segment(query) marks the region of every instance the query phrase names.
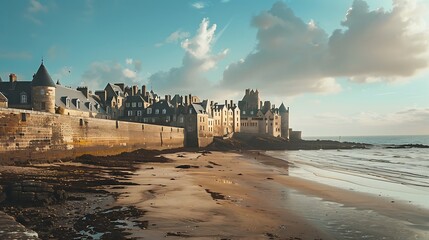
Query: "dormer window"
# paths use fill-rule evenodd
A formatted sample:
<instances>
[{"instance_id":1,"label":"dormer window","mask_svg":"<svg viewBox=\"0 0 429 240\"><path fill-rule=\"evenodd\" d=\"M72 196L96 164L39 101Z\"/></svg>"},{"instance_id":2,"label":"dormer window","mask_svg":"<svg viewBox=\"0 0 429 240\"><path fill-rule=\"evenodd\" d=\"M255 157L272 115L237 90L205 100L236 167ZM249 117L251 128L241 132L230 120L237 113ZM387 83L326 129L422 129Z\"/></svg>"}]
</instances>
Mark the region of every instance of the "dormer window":
<instances>
[{"instance_id":1,"label":"dormer window","mask_svg":"<svg viewBox=\"0 0 429 240\"><path fill-rule=\"evenodd\" d=\"M76 109L80 109L80 100L76 98L72 100L73 104L75 105Z\"/></svg>"},{"instance_id":2,"label":"dormer window","mask_svg":"<svg viewBox=\"0 0 429 240\"><path fill-rule=\"evenodd\" d=\"M159 114L159 109L155 109L155 114Z\"/></svg>"},{"instance_id":3,"label":"dormer window","mask_svg":"<svg viewBox=\"0 0 429 240\"><path fill-rule=\"evenodd\" d=\"M162 114L166 114L166 109L163 109L162 112Z\"/></svg>"},{"instance_id":4,"label":"dormer window","mask_svg":"<svg viewBox=\"0 0 429 240\"><path fill-rule=\"evenodd\" d=\"M24 91L22 94L21 92L20 99L20 103L22 104L26 104L28 101L27 95Z\"/></svg>"},{"instance_id":5,"label":"dormer window","mask_svg":"<svg viewBox=\"0 0 429 240\"><path fill-rule=\"evenodd\" d=\"M147 114L152 114L152 108L147 108Z\"/></svg>"},{"instance_id":6,"label":"dormer window","mask_svg":"<svg viewBox=\"0 0 429 240\"><path fill-rule=\"evenodd\" d=\"M66 107L69 108L70 108L71 101L70 98L66 98Z\"/></svg>"},{"instance_id":7,"label":"dormer window","mask_svg":"<svg viewBox=\"0 0 429 240\"><path fill-rule=\"evenodd\" d=\"M189 109L189 114L192 114L192 109Z\"/></svg>"}]
</instances>

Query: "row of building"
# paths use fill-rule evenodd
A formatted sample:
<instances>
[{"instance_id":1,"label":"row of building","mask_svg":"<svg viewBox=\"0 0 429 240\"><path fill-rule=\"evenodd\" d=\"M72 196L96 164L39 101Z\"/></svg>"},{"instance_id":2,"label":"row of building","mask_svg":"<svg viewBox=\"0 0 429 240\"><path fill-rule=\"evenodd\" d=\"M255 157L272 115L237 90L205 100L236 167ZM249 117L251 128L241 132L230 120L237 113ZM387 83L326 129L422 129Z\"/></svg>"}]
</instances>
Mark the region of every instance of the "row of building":
<instances>
[{"instance_id":1,"label":"row of building","mask_svg":"<svg viewBox=\"0 0 429 240\"><path fill-rule=\"evenodd\" d=\"M289 138L289 108L285 107L283 103L277 108L268 101L261 102L258 91L246 89L243 99L236 104L231 100L220 103L207 100L201 100L196 96L190 94L184 96L178 95L166 95L162 97L152 91L148 91L144 84L141 89L137 86L127 86L122 83L108 83L104 89L93 92L86 87L79 87L75 89L61 85L60 81L54 82L42 62L39 68L31 81L18 81L16 74L10 74L9 81L0 81L0 107L6 107L33 110L68 115L147 123L185 128L186 136L186 146L205 146L212 142L213 138L217 136L221 137L230 136L234 133L239 132L258 134L266 134L277 137Z\"/></svg>"}]
</instances>

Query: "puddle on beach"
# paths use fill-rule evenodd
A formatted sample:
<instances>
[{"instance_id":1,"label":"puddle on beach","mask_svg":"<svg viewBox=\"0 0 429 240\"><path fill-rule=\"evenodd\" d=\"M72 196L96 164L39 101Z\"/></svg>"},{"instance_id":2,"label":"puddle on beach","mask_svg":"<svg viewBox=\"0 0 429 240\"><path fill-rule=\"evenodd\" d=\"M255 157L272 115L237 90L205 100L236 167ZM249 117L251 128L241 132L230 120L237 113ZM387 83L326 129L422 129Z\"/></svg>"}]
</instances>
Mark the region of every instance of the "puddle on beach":
<instances>
[{"instance_id":1,"label":"puddle on beach","mask_svg":"<svg viewBox=\"0 0 429 240\"><path fill-rule=\"evenodd\" d=\"M429 239L429 225L419 226L413 225L412 223L387 217L371 210L364 210L351 207L346 207L338 203L326 201L320 198L304 195L294 190L286 189L283 192L284 207L292 211L301 216L318 228L329 235L334 239L362 239L379 240L384 239L388 240L421 239Z\"/></svg>"}]
</instances>

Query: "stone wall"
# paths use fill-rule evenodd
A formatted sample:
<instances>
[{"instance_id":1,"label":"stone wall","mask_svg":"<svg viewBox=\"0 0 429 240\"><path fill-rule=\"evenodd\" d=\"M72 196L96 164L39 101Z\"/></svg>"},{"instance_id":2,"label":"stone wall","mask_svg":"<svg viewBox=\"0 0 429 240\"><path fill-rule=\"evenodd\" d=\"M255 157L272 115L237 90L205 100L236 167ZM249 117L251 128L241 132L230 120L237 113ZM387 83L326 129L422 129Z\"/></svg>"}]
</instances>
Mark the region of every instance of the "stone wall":
<instances>
[{"instance_id":1,"label":"stone wall","mask_svg":"<svg viewBox=\"0 0 429 240\"><path fill-rule=\"evenodd\" d=\"M11 161L32 160L39 159L44 160L73 157L85 154L103 155L116 154L125 151L130 151L141 148L150 149L157 149L178 148L184 146L184 129L180 128L128 122L83 117L62 115L25 110L0 108L0 161Z\"/></svg>"}]
</instances>

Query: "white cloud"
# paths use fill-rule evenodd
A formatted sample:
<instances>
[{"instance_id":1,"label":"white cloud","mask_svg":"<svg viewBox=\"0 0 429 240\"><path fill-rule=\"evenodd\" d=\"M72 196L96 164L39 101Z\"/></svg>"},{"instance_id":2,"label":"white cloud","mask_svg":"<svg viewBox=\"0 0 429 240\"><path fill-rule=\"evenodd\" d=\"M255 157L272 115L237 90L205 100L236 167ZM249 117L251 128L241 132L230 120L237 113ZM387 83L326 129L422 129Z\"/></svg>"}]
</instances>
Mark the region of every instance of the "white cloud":
<instances>
[{"instance_id":1,"label":"white cloud","mask_svg":"<svg viewBox=\"0 0 429 240\"><path fill-rule=\"evenodd\" d=\"M141 74L141 61L133 59L132 61L128 61L132 58L126 59L126 65L124 66L120 63L109 61L97 61L92 63L86 71L82 74L81 81L81 85L87 86L91 89L96 90L104 88L107 83L119 83L121 82L129 85L136 84L143 84L144 80Z\"/></svg>"},{"instance_id":2,"label":"white cloud","mask_svg":"<svg viewBox=\"0 0 429 240\"><path fill-rule=\"evenodd\" d=\"M128 68L126 68L122 70L123 75L127 78L128 78L132 79L137 77L137 73Z\"/></svg>"},{"instance_id":3,"label":"white cloud","mask_svg":"<svg viewBox=\"0 0 429 240\"><path fill-rule=\"evenodd\" d=\"M177 43L177 42L187 38L191 35L189 34L191 33L183 31L179 29L179 30L176 31L170 34L163 42L157 43L155 45L156 47L160 47L164 45L164 44L171 43Z\"/></svg>"},{"instance_id":4,"label":"white cloud","mask_svg":"<svg viewBox=\"0 0 429 240\"><path fill-rule=\"evenodd\" d=\"M427 68L428 62L429 37L423 21L424 15L422 11L407 3L411 1L395 1L392 11L385 11L381 9L370 11L366 2L361 0L355 0L344 21L340 22L344 29L337 29L330 36L312 19L308 24L295 15L291 9L283 2L276 2L269 11L264 11L253 18L252 25L258 29L257 37L258 43L256 49L247 55L244 61L240 61L230 64L224 72L221 87L240 91L245 87L256 88L260 90L279 95L294 95L309 92L338 92L341 88L334 78L341 77L346 77L353 81L364 83L378 81L397 81L412 76L420 70Z\"/></svg>"},{"instance_id":5,"label":"white cloud","mask_svg":"<svg viewBox=\"0 0 429 240\"><path fill-rule=\"evenodd\" d=\"M128 58L125 60L127 65L131 65L133 63L133 59L132 58Z\"/></svg>"},{"instance_id":6,"label":"white cloud","mask_svg":"<svg viewBox=\"0 0 429 240\"><path fill-rule=\"evenodd\" d=\"M30 12L32 13L43 12L47 12L48 10L47 6L42 5L39 1L35 0L30 0L29 2L30 4L27 9L29 13Z\"/></svg>"},{"instance_id":7,"label":"white cloud","mask_svg":"<svg viewBox=\"0 0 429 240\"><path fill-rule=\"evenodd\" d=\"M185 52L181 67L172 68L166 72L164 71L158 72L150 76L150 81L154 88L154 89L164 91L170 93L187 93L199 90L208 89L210 85L209 81L204 77L204 73L216 67L217 63L227 55L228 49L216 54L212 54L211 51L214 40L216 28L216 23L210 26L209 21L206 17L202 21L196 34L193 38L182 41L181 45Z\"/></svg>"},{"instance_id":8,"label":"white cloud","mask_svg":"<svg viewBox=\"0 0 429 240\"><path fill-rule=\"evenodd\" d=\"M35 0L30 0L27 9L26 14L25 12L24 17L36 24L38 25L42 25L44 23L35 15L38 15L40 13L46 13L50 10L49 9L46 5L41 4L39 1Z\"/></svg>"},{"instance_id":9,"label":"white cloud","mask_svg":"<svg viewBox=\"0 0 429 240\"><path fill-rule=\"evenodd\" d=\"M429 108L408 108L400 111L387 113L367 112L360 112L348 115L340 113L330 112L318 114L308 119L300 119L296 125L302 125L298 127L307 129L307 131L317 135L332 135L332 129L337 129L335 134L340 135L384 135L387 133L392 135L413 134L429 134ZM325 128L319 128L322 124ZM318 124L314 124L316 121Z\"/></svg>"},{"instance_id":10,"label":"white cloud","mask_svg":"<svg viewBox=\"0 0 429 240\"><path fill-rule=\"evenodd\" d=\"M193 6L191 7L198 9L202 9L206 7L206 4L203 2L196 2L190 5Z\"/></svg>"}]
</instances>

